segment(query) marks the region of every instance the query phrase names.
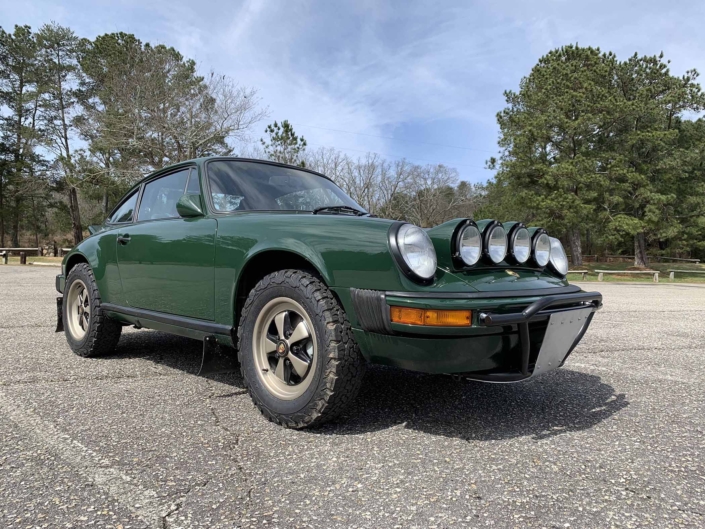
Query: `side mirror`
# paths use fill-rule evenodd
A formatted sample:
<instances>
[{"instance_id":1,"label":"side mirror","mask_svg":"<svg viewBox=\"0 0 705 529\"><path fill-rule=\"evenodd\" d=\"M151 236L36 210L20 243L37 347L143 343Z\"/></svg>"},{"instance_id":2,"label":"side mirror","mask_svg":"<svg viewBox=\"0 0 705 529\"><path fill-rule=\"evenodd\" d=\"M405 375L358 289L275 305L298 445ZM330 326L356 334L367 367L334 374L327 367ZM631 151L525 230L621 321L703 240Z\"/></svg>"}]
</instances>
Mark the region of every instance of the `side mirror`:
<instances>
[{"instance_id":1,"label":"side mirror","mask_svg":"<svg viewBox=\"0 0 705 529\"><path fill-rule=\"evenodd\" d=\"M183 194L176 204L177 213L183 218L190 218L202 216L204 215L201 203L201 196L197 194Z\"/></svg>"}]
</instances>

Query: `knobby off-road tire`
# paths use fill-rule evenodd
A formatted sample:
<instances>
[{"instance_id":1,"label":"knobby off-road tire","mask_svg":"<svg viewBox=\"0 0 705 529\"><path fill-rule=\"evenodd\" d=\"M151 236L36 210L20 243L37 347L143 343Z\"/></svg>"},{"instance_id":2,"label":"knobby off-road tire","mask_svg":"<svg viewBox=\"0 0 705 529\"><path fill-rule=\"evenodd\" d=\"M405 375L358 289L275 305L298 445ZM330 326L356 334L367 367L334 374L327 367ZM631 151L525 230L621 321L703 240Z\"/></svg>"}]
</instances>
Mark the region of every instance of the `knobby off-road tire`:
<instances>
[{"instance_id":1,"label":"knobby off-road tire","mask_svg":"<svg viewBox=\"0 0 705 529\"><path fill-rule=\"evenodd\" d=\"M284 270L266 276L250 292L243 308L238 329L238 357L244 382L254 403L269 420L285 427L298 429L319 425L339 415L357 396L366 368L366 364L354 339L350 324L343 309L326 285L310 274L299 270ZM299 376L305 361L310 353L312 357L305 376ZM284 356L286 351L296 352L296 357ZM280 339L279 329L289 328ZM277 375L281 368L284 381Z\"/></svg>"},{"instance_id":2,"label":"knobby off-road tire","mask_svg":"<svg viewBox=\"0 0 705 529\"><path fill-rule=\"evenodd\" d=\"M114 350L120 338L122 327L118 322L105 316L101 308L101 300L98 288L92 271L89 265L85 263L80 263L73 267L68 275L64 292L62 308L65 333L69 346L75 354L84 357L94 357L109 354Z\"/></svg>"}]
</instances>

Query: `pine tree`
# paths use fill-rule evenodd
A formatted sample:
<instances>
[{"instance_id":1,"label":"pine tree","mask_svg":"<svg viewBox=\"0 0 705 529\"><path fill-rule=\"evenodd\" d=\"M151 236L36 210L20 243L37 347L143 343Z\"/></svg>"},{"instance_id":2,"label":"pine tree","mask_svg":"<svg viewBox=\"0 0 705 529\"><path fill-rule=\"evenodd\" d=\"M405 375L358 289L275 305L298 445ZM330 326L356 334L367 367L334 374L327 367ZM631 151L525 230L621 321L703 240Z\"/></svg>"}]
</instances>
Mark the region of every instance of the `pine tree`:
<instances>
[{"instance_id":1,"label":"pine tree","mask_svg":"<svg viewBox=\"0 0 705 529\"><path fill-rule=\"evenodd\" d=\"M305 162L303 158L307 144L305 139L296 135L292 126L287 120L283 120L280 126L276 121L266 127L265 133L269 134L269 141L267 142L263 139L260 140L266 155L271 160L283 163L305 167Z\"/></svg>"}]
</instances>

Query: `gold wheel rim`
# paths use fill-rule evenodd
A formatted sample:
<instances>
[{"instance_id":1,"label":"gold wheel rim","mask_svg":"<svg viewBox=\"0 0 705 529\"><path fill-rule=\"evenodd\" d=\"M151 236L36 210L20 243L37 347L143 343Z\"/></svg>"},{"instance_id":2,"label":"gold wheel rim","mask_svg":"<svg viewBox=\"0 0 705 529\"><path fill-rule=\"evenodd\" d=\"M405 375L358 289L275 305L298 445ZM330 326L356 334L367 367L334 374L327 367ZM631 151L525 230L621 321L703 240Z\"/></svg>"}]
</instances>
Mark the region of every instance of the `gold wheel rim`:
<instances>
[{"instance_id":1,"label":"gold wheel rim","mask_svg":"<svg viewBox=\"0 0 705 529\"><path fill-rule=\"evenodd\" d=\"M261 311L255 323L252 343L255 365L259 377L266 389L275 397L284 400L292 400L301 396L309 387L313 379L317 357L316 335L311 319L300 304L289 298L282 297L270 300Z\"/></svg>"},{"instance_id":2,"label":"gold wheel rim","mask_svg":"<svg viewBox=\"0 0 705 529\"><path fill-rule=\"evenodd\" d=\"M87 288L84 282L80 280L75 280L72 284L67 295L66 304L66 313L68 322L68 329L71 335L75 340L80 341L85 337L90 324L91 310L90 299Z\"/></svg>"}]
</instances>

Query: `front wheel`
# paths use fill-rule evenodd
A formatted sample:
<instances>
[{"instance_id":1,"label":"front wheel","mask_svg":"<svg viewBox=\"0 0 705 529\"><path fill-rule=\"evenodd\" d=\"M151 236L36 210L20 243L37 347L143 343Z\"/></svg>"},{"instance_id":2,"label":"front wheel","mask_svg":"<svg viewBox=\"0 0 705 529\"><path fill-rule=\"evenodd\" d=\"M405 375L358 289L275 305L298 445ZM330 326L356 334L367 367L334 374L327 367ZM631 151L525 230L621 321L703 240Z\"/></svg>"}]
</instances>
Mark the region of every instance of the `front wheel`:
<instances>
[{"instance_id":1,"label":"front wheel","mask_svg":"<svg viewBox=\"0 0 705 529\"><path fill-rule=\"evenodd\" d=\"M352 402L359 390L364 373L365 363L354 340L347 316L329 289L313 275L297 270L284 270L269 275L262 279L249 294L243 309L238 330L239 356L243 378L254 403L269 420L290 428L303 428L320 424L338 415Z\"/></svg>"},{"instance_id":2,"label":"front wheel","mask_svg":"<svg viewBox=\"0 0 705 529\"><path fill-rule=\"evenodd\" d=\"M121 324L104 315L101 306L101 300L99 292L92 270L88 264L80 263L73 267L68 275L62 305L63 319L67 341L73 352L82 357L92 357L107 354L114 350L119 340L122 328Z\"/></svg>"}]
</instances>

